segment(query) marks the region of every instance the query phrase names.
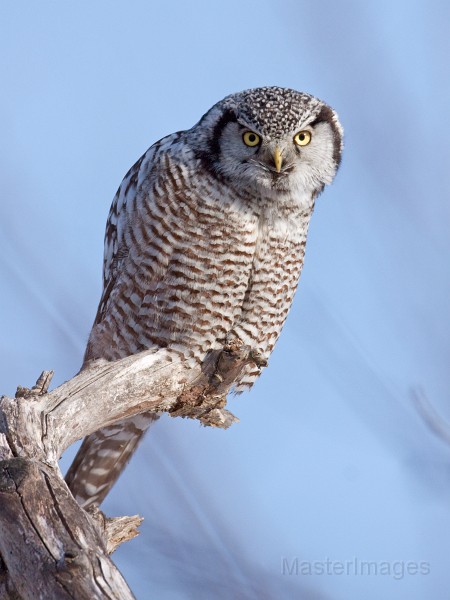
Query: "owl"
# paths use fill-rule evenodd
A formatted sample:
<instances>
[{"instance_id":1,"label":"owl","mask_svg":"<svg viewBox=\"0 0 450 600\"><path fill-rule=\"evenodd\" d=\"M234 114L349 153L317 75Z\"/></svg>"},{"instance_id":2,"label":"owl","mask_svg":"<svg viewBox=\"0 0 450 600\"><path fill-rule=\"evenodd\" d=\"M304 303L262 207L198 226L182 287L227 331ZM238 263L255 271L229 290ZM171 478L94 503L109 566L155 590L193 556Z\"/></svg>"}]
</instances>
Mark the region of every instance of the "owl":
<instances>
[{"instance_id":1,"label":"owl","mask_svg":"<svg viewBox=\"0 0 450 600\"><path fill-rule=\"evenodd\" d=\"M208 352L231 343L246 344L262 359L246 366L233 385L236 392L250 388L259 376L273 349L289 311L302 269L308 228L316 199L326 184L331 183L340 164L343 132L335 111L320 100L306 93L278 87L262 87L230 95L213 106L191 129L172 134L155 143L127 172L113 200L106 227L103 273L103 292L89 338L82 369L98 358L112 361L149 349L166 349L192 366L201 363ZM83 506L101 502L121 472L147 428L158 418L153 412L133 417L98 431L85 439L65 479L74 495Z\"/></svg>"}]
</instances>

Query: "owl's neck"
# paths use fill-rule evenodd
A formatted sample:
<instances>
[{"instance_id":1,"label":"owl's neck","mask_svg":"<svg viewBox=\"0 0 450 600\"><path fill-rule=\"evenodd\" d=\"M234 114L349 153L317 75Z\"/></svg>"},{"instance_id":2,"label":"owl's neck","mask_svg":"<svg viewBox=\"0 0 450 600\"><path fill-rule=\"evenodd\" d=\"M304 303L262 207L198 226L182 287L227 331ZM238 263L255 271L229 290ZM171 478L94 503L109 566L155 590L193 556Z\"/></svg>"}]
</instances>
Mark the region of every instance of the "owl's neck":
<instances>
[{"instance_id":1,"label":"owl's neck","mask_svg":"<svg viewBox=\"0 0 450 600\"><path fill-rule=\"evenodd\" d=\"M285 193L281 194L275 191L263 190L259 196L255 200L262 218L290 219L296 216L306 216L312 213L314 206L316 194L310 191L303 191L300 193Z\"/></svg>"}]
</instances>

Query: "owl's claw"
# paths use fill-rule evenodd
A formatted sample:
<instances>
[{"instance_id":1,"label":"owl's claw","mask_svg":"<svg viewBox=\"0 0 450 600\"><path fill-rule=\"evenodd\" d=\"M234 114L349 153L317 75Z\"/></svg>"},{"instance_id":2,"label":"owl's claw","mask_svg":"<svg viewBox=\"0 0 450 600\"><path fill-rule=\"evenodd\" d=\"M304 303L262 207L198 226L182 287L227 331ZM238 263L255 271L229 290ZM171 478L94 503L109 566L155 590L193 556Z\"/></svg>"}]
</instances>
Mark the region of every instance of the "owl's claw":
<instances>
[{"instance_id":1,"label":"owl's claw","mask_svg":"<svg viewBox=\"0 0 450 600\"><path fill-rule=\"evenodd\" d=\"M251 349L248 355L248 358L252 360L255 364L256 366L260 368L267 367L268 363L268 362L267 358L265 358L261 350L257 349Z\"/></svg>"},{"instance_id":2,"label":"owl's claw","mask_svg":"<svg viewBox=\"0 0 450 600\"><path fill-rule=\"evenodd\" d=\"M245 358L254 363L257 367L262 368L268 366L268 360L264 355L263 351L258 348L252 348L244 344L240 339L236 337L229 340L227 342L223 347L223 351L236 356L240 355Z\"/></svg>"},{"instance_id":3,"label":"owl's claw","mask_svg":"<svg viewBox=\"0 0 450 600\"><path fill-rule=\"evenodd\" d=\"M242 341L238 338L234 338L227 340L223 347L223 351L235 356L241 355L242 353L246 353L248 347L244 345Z\"/></svg>"}]
</instances>

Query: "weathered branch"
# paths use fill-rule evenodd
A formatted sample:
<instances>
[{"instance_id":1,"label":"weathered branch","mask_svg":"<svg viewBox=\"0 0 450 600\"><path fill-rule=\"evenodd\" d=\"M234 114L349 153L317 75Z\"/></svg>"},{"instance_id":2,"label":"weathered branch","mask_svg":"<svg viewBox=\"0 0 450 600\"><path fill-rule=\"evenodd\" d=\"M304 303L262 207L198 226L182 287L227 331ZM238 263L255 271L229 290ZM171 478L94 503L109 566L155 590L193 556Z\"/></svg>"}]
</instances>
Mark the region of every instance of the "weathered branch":
<instances>
[{"instance_id":1,"label":"weathered branch","mask_svg":"<svg viewBox=\"0 0 450 600\"><path fill-rule=\"evenodd\" d=\"M126 516L110 518L106 517L103 512L99 510L96 505L88 507L87 511L97 524L106 543L106 549L108 554L112 554L121 544L139 535L139 527L143 520L143 518L137 515L131 516Z\"/></svg>"},{"instance_id":2,"label":"weathered branch","mask_svg":"<svg viewBox=\"0 0 450 600\"><path fill-rule=\"evenodd\" d=\"M238 420L225 409L227 394L233 382L249 362L258 364L258 356L251 353L249 349L235 344L209 353L202 366L194 367L178 360L167 350L149 351L115 362L97 361L70 380L47 394L52 372L44 372L32 389L18 388L15 400L3 396L0 401L0 560L0 598L91 599L104 598L126 600L133 597L124 580L108 556L119 544L137 535L140 517L124 517L108 519L98 511L89 515L74 500L64 482L58 466L58 460L64 450L76 440L114 422L145 411L166 412L175 416L196 418L206 425L225 428Z\"/></svg>"},{"instance_id":3,"label":"weathered branch","mask_svg":"<svg viewBox=\"0 0 450 600\"><path fill-rule=\"evenodd\" d=\"M0 464L0 551L8 570L8 574L21 598L81 599L106 598L129 599L133 597L125 582L108 557L104 543L88 514L82 511L55 470L38 463L21 458L13 458Z\"/></svg>"}]
</instances>

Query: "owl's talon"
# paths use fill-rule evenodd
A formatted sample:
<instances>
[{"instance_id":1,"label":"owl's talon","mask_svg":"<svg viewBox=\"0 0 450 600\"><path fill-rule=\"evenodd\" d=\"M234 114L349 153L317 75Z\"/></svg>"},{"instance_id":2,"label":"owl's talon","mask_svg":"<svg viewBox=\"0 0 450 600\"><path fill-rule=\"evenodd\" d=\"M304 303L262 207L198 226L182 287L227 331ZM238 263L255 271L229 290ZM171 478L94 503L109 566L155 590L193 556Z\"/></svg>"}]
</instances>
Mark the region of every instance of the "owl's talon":
<instances>
[{"instance_id":1,"label":"owl's talon","mask_svg":"<svg viewBox=\"0 0 450 600\"><path fill-rule=\"evenodd\" d=\"M259 349L255 349L250 351L248 356L250 360L252 360L255 364L257 366L260 368L267 367L268 363L268 359L264 357L262 351L258 350Z\"/></svg>"},{"instance_id":2,"label":"owl's talon","mask_svg":"<svg viewBox=\"0 0 450 600\"><path fill-rule=\"evenodd\" d=\"M244 350L245 352L246 347L243 343L239 338L234 338L230 339L224 344L223 349L224 352L234 355L239 354Z\"/></svg>"}]
</instances>

